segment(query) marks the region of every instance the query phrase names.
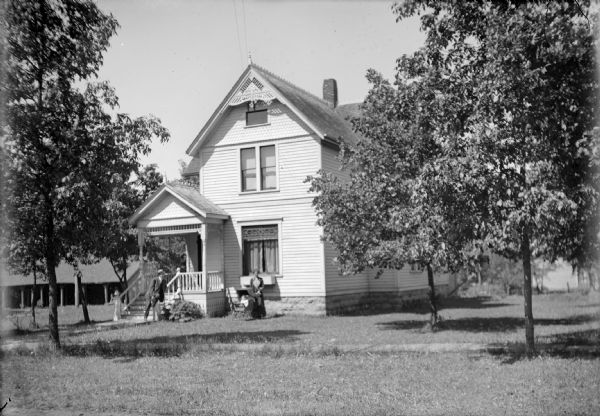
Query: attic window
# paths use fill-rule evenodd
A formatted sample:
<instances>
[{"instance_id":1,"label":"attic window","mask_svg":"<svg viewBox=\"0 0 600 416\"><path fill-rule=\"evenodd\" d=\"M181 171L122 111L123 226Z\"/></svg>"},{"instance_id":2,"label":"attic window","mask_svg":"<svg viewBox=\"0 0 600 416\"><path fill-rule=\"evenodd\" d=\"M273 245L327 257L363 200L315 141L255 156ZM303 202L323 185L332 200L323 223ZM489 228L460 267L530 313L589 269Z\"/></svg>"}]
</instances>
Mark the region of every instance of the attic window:
<instances>
[{"instance_id":1,"label":"attic window","mask_svg":"<svg viewBox=\"0 0 600 416\"><path fill-rule=\"evenodd\" d=\"M246 126L250 126L266 124L268 123L268 113L266 104L262 102L258 102L254 103L250 102L248 104L248 109L246 113Z\"/></svg>"}]
</instances>

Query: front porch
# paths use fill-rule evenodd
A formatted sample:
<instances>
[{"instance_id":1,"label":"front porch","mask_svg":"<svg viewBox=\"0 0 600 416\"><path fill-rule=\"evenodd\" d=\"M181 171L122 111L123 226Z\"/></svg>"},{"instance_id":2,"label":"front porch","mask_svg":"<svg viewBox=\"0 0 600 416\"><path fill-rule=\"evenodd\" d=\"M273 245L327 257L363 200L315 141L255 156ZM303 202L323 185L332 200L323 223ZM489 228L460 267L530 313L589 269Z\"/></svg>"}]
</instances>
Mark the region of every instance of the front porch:
<instances>
[{"instance_id":1,"label":"front porch","mask_svg":"<svg viewBox=\"0 0 600 416\"><path fill-rule=\"evenodd\" d=\"M128 301L125 301L126 292L121 295L126 308L146 293L157 274L157 265L148 261L145 246L147 237L179 236L185 241L185 264L175 270L164 270L167 277L167 287L165 295L165 302L178 298L198 304L206 316L216 316L226 313L227 307L224 280L224 223L229 217L224 211L202 196L193 184L175 182L163 185L136 211L129 221L137 230L141 267L140 279L130 283Z\"/></svg>"}]
</instances>

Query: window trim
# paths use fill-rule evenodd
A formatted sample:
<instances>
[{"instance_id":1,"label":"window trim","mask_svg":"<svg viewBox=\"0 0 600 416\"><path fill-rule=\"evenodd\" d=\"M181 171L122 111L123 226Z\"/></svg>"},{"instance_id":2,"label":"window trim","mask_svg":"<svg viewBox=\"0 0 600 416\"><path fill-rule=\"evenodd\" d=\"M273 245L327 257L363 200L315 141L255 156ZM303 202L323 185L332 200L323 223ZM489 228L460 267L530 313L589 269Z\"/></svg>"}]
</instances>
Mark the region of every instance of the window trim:
<instances>
[{"instance_id":1,"label":"window trim","mask_svg":"<svg viewBox=\"0 0 600 416\"><path fill-rule=\"evenodd\" d=\"M252 144L244 145L240 145L237 150L238 158L238 182L239 180L238 189L240 195L256 194L274 192L279 192L279 181L280 175L278 151L278 144L271 142ZM262 189L262 167L260 163L260 151L261 147L267 147L269 146L274 146L275 160L275 188ZM243 191L242 166L242 150L254 148L256 164L256 171L257 175L256 180L256 190Z\"/></svg>"},{"instance_id":2,"label":"window trim","mask_svg":"<svg viewBox=\"0 0 600 416\"><path fill-rule=\"evenodd\" d=\"M418 262L408 262L409 269L409 273L420 274L421 274L425 271L425 267L424 267Z\"/></svg>"},{"instance_id":3,"label":"window trim","mask_svg":"<svg viewBox=\"0 0 600 416\"><path fill-rule=\"evenodd\" d=\"M269 109L266 103L256 103L252 107L250 101L246 107L245 118L245 127L250 128L258 126L264 126L269 124ZM263 112L264 111L266 115L266 120L264 123L248 124L248 114L251 113Z\"/></svg>"},{"instance_id":4,"label":"window trim","mask_svg":"<svg viewBox=\"0 0 600 416\"><path fill-rule=\"evenodd\" d=\"M283 218L275 218L273 219L249 220L243 220L237 221L238 241L240 249L239 254L240 277L247 277L243 273L244 264L243 263L244 259L243 254L243 246L244 244L242 227L257 226L269 226L277 225L278 240L278 258L279 270L277 274L271 274L269 275L275 278L282 278L284 274L283 251Z\"/></svg>"}]
</instances>

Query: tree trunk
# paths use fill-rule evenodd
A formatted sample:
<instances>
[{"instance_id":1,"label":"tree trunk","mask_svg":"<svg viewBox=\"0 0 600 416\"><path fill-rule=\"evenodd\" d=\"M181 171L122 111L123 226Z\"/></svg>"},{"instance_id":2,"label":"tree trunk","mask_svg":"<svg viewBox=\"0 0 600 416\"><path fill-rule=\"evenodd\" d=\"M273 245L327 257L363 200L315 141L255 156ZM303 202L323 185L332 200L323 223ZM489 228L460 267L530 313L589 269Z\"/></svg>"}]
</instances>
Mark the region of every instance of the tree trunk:
<instances>
[{"instance_id":1,"label":"tree trunk","mask_svg":"<svg viewBox=\"0 0 600 416\"><path fill-rule=\"evenodd\" d=\"M123 273L122 288L122 293L128 289L127 270L126 266ZM127 306L129 303L129 292L127 292L125 300Z\"/></svg>"},{"instance_id":2,"label":"tree trunk","mask_svg":"<svg viewBox=\"0 0 600 416\"><path fill-rule=\"evenodd\" d=\"M429 289L429 303L431 316L430 314L430 325L432 330L436 329L438 322L438 314L436 298L434 281L433 270L430 264L427 264L427 270Z\"/></svg>"},{"instance_id":3,"label":"tree trunk","mask_svg":"<svg viewBox=\"0 0 600 416\"><path fill-rule=\"evenodd\" d=\"M81 271L79 271L76 267L76 271L77 281L79 287L82 307L84 317L84 321L87 325L91 323L89 316L87 305L87 299L85 295L81 281Z\"/></svg>"},{"instance_id":4,"label":"tree trunk","mask_svg":"<svg viewBox=\"0 0 600 416\"><path fill-rule=\"evenodd\" d=\"M531 356L535 354L534 325L534 320L532 310L532 284L531 261L531 250L528 232L527 228L523 228L521 246L524 275L524 285L523 289L526 339L526 344L527 354Z\"/></svg>"},{"instance_id":5,"label":"tree trunk","mask_svg":"<svg viewBox=\"0 0 600 416\"><path fill-rule=\"evenodd\" d=\"M49 340L51 348L60 349L60 343L58 325L57 298L58 289L57 288L57 280L55 267L56 261L56 255L54 245L54 207L50 196L47 192L45 196L45 245L46 243L45 252L46 273L49 284Z\"/></svg>"},{"instance_id":6,"label":"tree trunk","mask_svg":"<svg viewBox=\"0 0 600 416\"><path fill-rule=\"evenodd\" d=\"M37 287L37 275L36 270L34 264L33 273L33 293L31 307L31 311L32 317L31 326L34 328L38 327L37 326L35 312L36 299Z\"/></svg>"}]
</instances>

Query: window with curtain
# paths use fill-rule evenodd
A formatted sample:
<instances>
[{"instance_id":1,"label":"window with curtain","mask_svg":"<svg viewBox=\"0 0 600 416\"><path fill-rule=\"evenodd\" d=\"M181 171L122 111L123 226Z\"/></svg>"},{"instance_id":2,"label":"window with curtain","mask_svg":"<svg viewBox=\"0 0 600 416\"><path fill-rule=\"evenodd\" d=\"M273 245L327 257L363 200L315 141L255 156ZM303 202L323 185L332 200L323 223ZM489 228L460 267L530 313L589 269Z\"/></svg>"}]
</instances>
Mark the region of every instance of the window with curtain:
<instances>
[{"instance_id":1,"label":"window with curtain","mask_svg":"<svg viewBox=\"0 0 600 416\"><path fill-rule=\"evenodd\" d=\"M278 245L278 225L266 225L264 226L254 226L242 227L243 253L243 275L250 275L254 269L258 269L259 273L270 274L279 274Z\"/></svg>"}]
</instances>

